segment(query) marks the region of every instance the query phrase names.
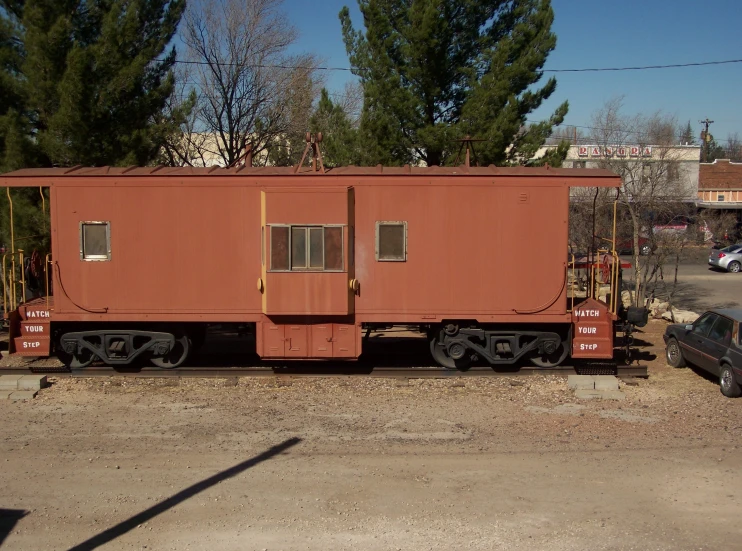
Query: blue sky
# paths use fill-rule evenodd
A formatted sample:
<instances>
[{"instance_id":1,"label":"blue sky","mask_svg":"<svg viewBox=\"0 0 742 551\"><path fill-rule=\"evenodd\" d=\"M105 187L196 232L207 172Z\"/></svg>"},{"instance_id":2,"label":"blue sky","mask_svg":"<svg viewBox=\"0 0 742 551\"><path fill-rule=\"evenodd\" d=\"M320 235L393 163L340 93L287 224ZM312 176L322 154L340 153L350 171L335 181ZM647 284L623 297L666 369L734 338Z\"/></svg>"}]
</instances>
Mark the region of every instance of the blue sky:
<instances>
[{"instance_id":1,"label":"blue sky","mask_svg":"<svg viewBox=\"0 0 742 551\"><path fill-rule=\"evenodd\" d=\"M742 59L742 2L738 0L631 0L614 1L552 0L555 17L553 29L557 36L557 47L548 59L545 69L635 66ZM710 131L719 142L732 132L742 133L742 63L714 66L606 73L557 73L557 91L530 119L538 120L547 116L564 100L568 100L571 108L564 123L589 127L592 113L612 97L623 95L625 114L663 112L674 115L683 123L690 120L697 136L701 128L698 121L707 118L714 120ZM285 10L301 35L294 49L314 52L331 67L350 67L342 40L338 13L345 4L349 7L355 28L360 28L363 23L355 0L285 0ZM347 71L331 71L326 78L331 92L341 92L344 82L355 77Z\"/></svg>"}]
</instances>

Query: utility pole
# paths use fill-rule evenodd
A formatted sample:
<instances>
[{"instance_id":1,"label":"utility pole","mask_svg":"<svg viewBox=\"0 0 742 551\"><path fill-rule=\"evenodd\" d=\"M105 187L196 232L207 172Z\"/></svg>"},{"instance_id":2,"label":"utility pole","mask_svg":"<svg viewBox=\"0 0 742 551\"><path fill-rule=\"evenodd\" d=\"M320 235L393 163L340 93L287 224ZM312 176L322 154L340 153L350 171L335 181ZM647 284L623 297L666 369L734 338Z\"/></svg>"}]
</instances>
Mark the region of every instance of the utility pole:
<instances>
[{"instance_id":1,"label":"utility pole","mask_svg":"<svg viewBox=\"0 0 742 551\"><path fill-rule=\"evenodd\" d=\"M708 145L710 141L709 125L715 122L708 119L708 117L704 120L699 122L700 124L705 125L705 129L702 133L702 138L704 143L703 156L703 162L706 163L708 156Z\"/></svg>"}]
</instances>

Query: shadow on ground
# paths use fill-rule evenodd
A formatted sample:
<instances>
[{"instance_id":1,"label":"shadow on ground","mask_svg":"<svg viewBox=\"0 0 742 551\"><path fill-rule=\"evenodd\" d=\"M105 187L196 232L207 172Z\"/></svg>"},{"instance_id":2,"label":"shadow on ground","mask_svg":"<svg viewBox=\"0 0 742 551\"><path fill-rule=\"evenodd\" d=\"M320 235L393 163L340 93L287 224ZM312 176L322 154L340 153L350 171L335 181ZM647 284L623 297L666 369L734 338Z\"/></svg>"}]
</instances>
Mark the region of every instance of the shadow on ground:
<instances>
[{"instance_id":1,"label":"shadow on ground","mask_svg":"<svg viewBox=\"0 0 742 551\"><path fill-rule=\"evenodd\" d=\"M297 436L283 442L254 457L188 487L167 499L149 508L73 547L68 551L86 551L95 549L108 543L125 534L131 530L190 498L225 480L233 477L258 464L284 452L302 441Z\"/></svg>"},{"instance_id":2,"label":"shadow on ground","mask_svg":"<svg viewBox=\"0 0 742 551\"><path fill-rule=\"evenodd\" d=\"M0 546L2 546L3 542L12 531L20 519L27 515L27 510L7 509L0 508Z\"/></svg>"}]
</instances>

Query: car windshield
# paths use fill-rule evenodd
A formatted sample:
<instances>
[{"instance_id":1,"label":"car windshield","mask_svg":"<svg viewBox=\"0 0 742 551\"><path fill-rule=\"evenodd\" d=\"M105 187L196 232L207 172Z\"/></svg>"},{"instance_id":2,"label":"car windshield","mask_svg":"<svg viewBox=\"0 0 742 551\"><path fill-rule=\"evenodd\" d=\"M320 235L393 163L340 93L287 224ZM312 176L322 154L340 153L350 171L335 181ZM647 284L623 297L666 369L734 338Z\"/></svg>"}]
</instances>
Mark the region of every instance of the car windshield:
<instances>
[{"instance_id":1,"label":"car windshield","mask_svg":"<svg viewBox=\"0 0 742 551\"><path fill-rule=\"evenodd\" d=\"M742 246L738 245L732 245L722 249L722 252L729 253L734 253L739 252L742 247Z\"/></svg>"}]
</instances>

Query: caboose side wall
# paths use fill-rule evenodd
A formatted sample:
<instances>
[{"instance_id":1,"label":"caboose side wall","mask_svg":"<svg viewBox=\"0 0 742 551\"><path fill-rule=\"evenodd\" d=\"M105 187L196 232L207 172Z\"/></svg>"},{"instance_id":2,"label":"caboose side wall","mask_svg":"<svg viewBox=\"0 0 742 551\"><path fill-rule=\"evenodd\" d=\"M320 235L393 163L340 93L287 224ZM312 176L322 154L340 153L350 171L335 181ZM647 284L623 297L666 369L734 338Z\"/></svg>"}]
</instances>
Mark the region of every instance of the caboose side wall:
<instances>
[{"instance_id":1,"label":"caboose side wall","mask_svg":"<svg viewBox=\"0 0 742 551\"><path fill-rule=\"evenodd\" d=\"M52 234L53 257L55 262L55 320L168 320L172 319L207 320L219 313L225 322L242 320L247 315L259 316L261 308L260 296L255 285L260 273L260 195L258 189L245 186L221 186L219 182L182 186L170 179L156 179L144 185L137 181L84 180L53 187L52 204L54 219ZM85 261L80 258L80 223L86 221L110 221L111 257L109 261Z\"/></svg>"},{"instance_id":2,"label":"caboose side wall","mask_svg":"<svg viewBox=\"0 0 742 551\"><path fill-rule=\"evenodd\" d=\"M568 185L611 186L615 178L588 178L554 171L554 175L515 176L505 175L470 176L434 175L381 176L358 174L189 176L163 175L141 176L106 175L6 178L6 185L52 185L53 259L58 263L54 319L60 321L262 321L265 295L255 284L261 276L261 191L268 189L334 187L355 190L355 239L345 247L347 264L354 267L361 288L354 299L355 322L427 322L448 318L477 319L482 322L513 321L567 321L565 285ZM112 256L110 262L88 262L79 260L79 222L87 220L110 220ZM409 225L406 262L378 262L375 257L376 221L403 220ZM281 276L290 283L316 274L289 273ZM334 274L333 288L353 275L348 271L342 275ZM316 286L295 285L299 293L316 292Z\"/></svg>"},{"instance_id":3,"label":"caboose side wall","mask_svg":"<svg viewBox=\"0 0 742 551\"><path fill-rule=\"evenodd\" d=\"M553 181L533 179L507 182L479 182L463 179L450 186L442 181L425 185L403 182L393 186L379 185L359 185L356 191L356 276L362 288L356 302L357 320L362 321L417 321L462 318L488 322L513 320L525 321L523 314L530 314L537 321L566 314L566 249L568 226L568 188ZM407 226L407 254L404 262L385 262L376 260L375 234L377 221L404 221Z\"/></svg>"},{"instance_id":4,"label":"caboose side wall","mask_svg":"<svg viewBox=\"0 0 742 551\"><path fill-rule=\"evenodd\" d=\"M267 223L309 223L348 224L347 196L335 205L309 181L307 193L298 193L295 180L282 178L241 181L179 182L172 178L160 178L150 182L119 180L112 184L67 181L54 188L54 250L61 284L55 298L55 319L98 320L166 320L185 315L194 320L257 321L263 312L274 315L343 315L353 310L346 302L348 271L331 274L295 273L269 274L262 295L255 282L265 275L261 267L261 244L261 189L286 190L269 196L285 196L287 200L266 205ZM561 182L518 179L493 184L492 179L471 178L450 186L450 179L408 179L388 185L373 179L344 177L334 182L341 192L355 188L355 236L352 256L346 231L346 267L354 265L361 289L354 301L357 322L410 322L461 317L487 322L506 321L529 313L533 322L566 315L564 244L567 240L567 186ZM110 220L112 256L109 262L80 261L79 221ZM403 221L407 223L407 259L403 262L377 262L375 252L377 221ZM271 308L266 311L263 299L270 296ZM321 277L331 282L323 286Z\"/></svg>"}]
</instances>

